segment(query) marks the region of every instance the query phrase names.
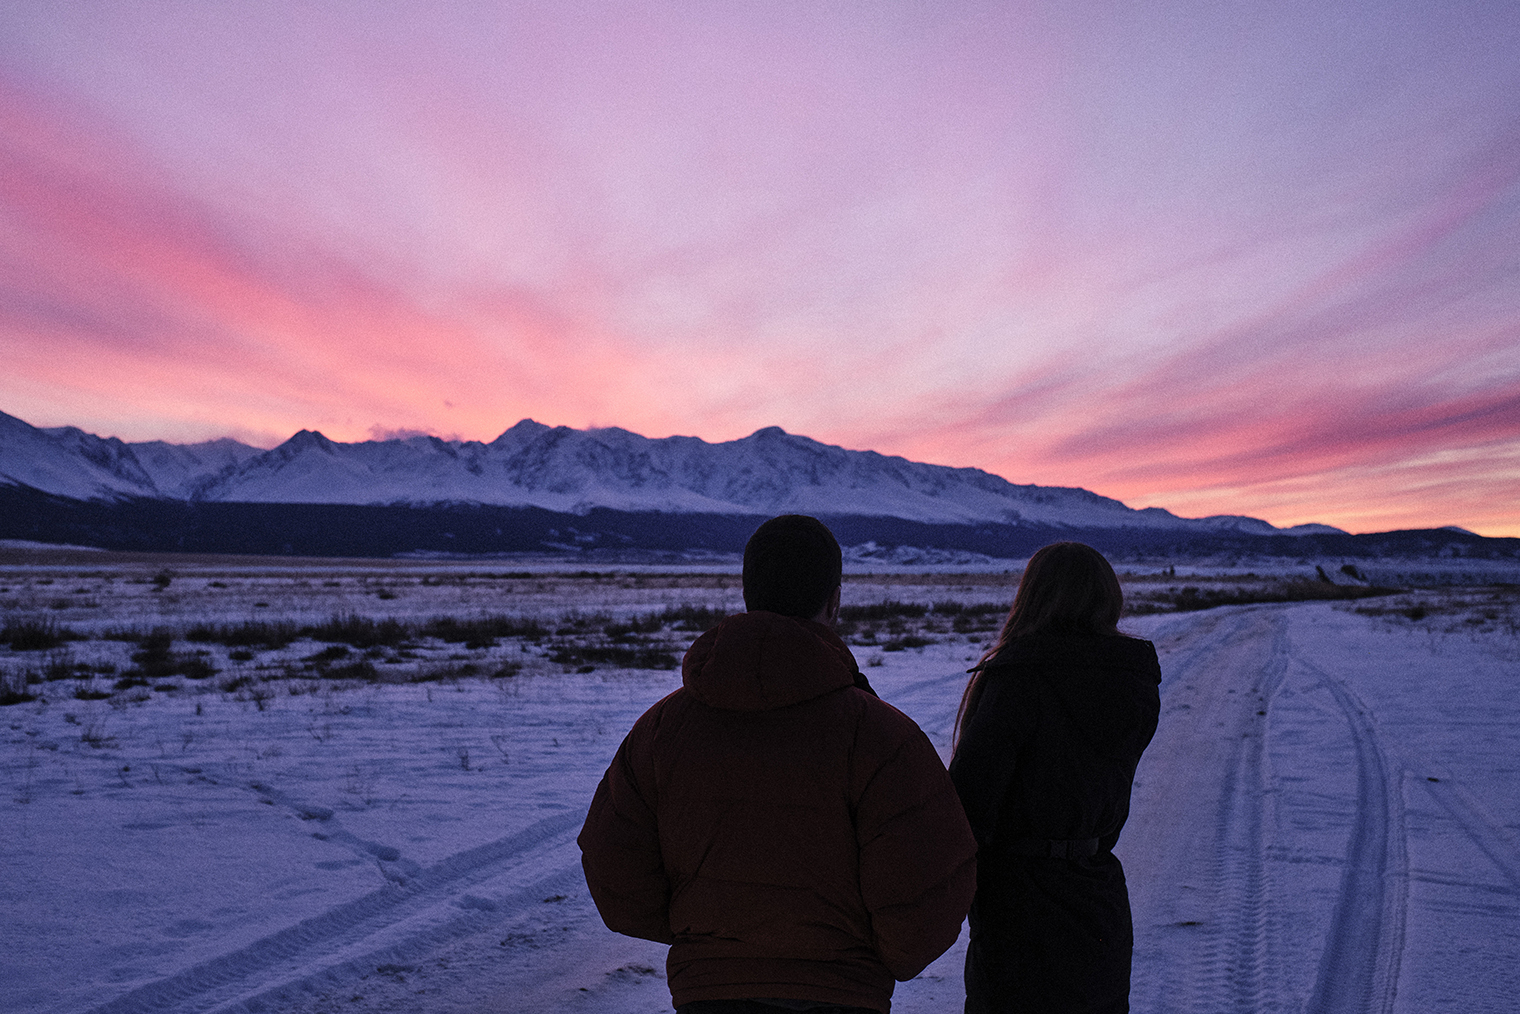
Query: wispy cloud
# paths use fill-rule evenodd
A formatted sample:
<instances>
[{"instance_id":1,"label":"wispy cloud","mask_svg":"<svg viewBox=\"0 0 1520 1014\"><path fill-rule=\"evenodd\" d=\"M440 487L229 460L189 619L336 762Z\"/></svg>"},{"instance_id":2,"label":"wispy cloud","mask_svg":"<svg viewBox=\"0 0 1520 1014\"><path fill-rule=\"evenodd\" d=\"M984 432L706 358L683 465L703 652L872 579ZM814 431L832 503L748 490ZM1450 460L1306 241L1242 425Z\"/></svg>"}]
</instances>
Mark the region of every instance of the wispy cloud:
<instances>
[{"instance_id":1,"label":"wispy cloud","mask_svg":"<svg viewBox=\"0 0 1520 1014\"><path fill-rule=\"evenodd\" d=\"M994 470L1013 480L1079 484L1141 504L1351 525L1446 523L1519 534L1520 310L1520 21L1503 9L1275 2L1243 21L1207 3L1119 8L1091 4L781 5L481 5L458 0L421 8L273 2L234 9L186 2L134 6L45 0L0 11L0 397L13 415L140 438L198 439L229 433L268 444L308 427L340 439L444 433L489 440L519 418L728 439L770 424L851 446Z\"/></svg>"}]
</instances>

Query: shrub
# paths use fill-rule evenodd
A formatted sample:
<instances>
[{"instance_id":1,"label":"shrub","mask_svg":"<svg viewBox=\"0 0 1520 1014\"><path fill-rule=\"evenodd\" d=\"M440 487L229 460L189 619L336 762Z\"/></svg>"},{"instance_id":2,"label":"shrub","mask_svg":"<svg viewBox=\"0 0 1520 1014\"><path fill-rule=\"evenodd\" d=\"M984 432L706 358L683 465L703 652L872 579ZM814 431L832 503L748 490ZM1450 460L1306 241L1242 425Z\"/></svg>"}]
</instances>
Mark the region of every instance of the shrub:
<instances>
[{"instance_id":1,"label":"shrub","mask_svg":"<svg viewBox=\"0 0 1520 1014\"><path fill-rule=\"evenodd\" d=\"M79 670L89 668L76 662L68 652L59 652L49 657L43 668L44 678L49 681L56 681L73 678Z\"/></svg>"},{"instance_id":2,"label":"shrub","mask_svg":"<svg viewBox=\"0 0 1520 1014\"><path fill-rule=\"evenodd\" d=\"M647 634L659 632L666 626L666 621L661 614L634 615L622 621L611 621L604 625L603 632L607 637L617 640L626 640L640 634Z\"/></svg>"},{"instance_id":3,"label":"shrub","mask_svg":"<svg viewBox=\"0 0 1520 1014\"><path fill-rule=\"evenodd\" d=\"M126 675L130 677L159 678L173 674L174 669L174 661L171 650L173 640L172 633L164 628L158 628L138 641L139 650L131 656L131 661L138 667Z\"/></svg>"},{"instance_id":4,"label":"shrub","mask_svg":"<svg viewBox=\"0 0 1520 1014\"><path fill-rule=\"evenodd\" d=\"M28 689L28 680L26 672L14 672L6 670L0 670L0 706L5 706L33 701L35 697Z\"/></svg>"},{"instance_id":5,"label":"shrub","mask_svg":"<svg viewBox=\"0 0 1520 1014\"><path fill-rule=\"evenodd\" d=\"M145 681L162 679L175 675L182 675L192 680L206 679L218 672L201 653L177 653L172 651L173 635L167 628L158 628L138 640L139 650L130 657L135 667L125 673L124 677Z\"/></svg>"},{"instance_id":6,"label":"shrub","mask_svg":"<svg viewBox=\"0 0 1520 1014\"><path fill-rule=\"evenodd\" d=\"M447 681L477 675L480 671L479 666L471 662L449 662L420 668L412 678L411 682Z\"/></svg>"},{"instance_id":7,"label":"shrub","mask_svg":"<svg viewBox=\"0 0 1520 1014\"><path fill-rule=\"evenodd\" d=\"M861 605L847 605L840 608L839 618L844 621L854 622L869 621L882 621L895 618L922 618L928 611L928 606L916 603L905 603L894 600L887 600L880 602Z\"/></svg>"},{"instance_id":8,"label":"shrub","mask_svg":"<svg viewBox=\"0 0 1520 1014\"><path fill-rule=\"evenodd\" d=\"M1273 581L1254 586L1208 587L1188 586L1163 592L1152 592L1126 600L1124 613L1127 617L1169 611L1198 611L1222 606L1307 601L1355 600L1398 594L1400 590L1376 586L1340 585L1316 579L1297 578Z\"/></svg>"},{"instance_id":9,"label":"shrub","mask_svg":"<svg viewBox=\"0 0 1520 1014\"><path fill-rule=\"evenodd\" d=\"M179 654L174 657L174 671L192 680L199 680L208 678L214 675L219 671L202 656L198 654Z\"/></svg>"},{"instance_id":10,"label":"shrub","mask_svg":"<svg viewBox=\"0 0 1520 1014\"><path fill-rule=\"evenodd\" d=\"M996 617L1000 619L1008 613L1012 600L1001 602L965 603L953 600L935 601L932 608L935 614L946 616Z\"/></svg>"},{"instance_id":11,"label":"shrub","mask_svg":"<svg viewBox=\"0 0 1520 1014\"><path fill-rule=\"evenodd\" d=\"M264 682L253 682L248 685L241 695L254 702L259 713L265 711L268 704L276 695L275 689Z\"/></svg>"},{"instance_id":12,"label":"shrub","mask_svg":"<svg viewBox=\"0 0 1520 1014\"><path fill-rule=\"evenodd\" d=\"M988 616L1003 619L1011 611L1011 600L1007 602L992 602L967 605L962 611L965 615Z\"/></svg>"},{"instance_id":13,"label":"shrub","mask_svg":"<svg viewBox=\"0 0 1520 1014\"><path fill-rule=\"evenodd\" d=\"M497 614L461 619L450 616L438 616L428 621L419 632L420 636L436 638L447 643L462 643L472 649L494 646L499 637L519 637L536 640L547 635L547 630L536 620Z\"/></svg>"},{"instance_id":14,"label":"shrub","mask_svg":"<svg viewBox=\"0 0 1520 1014\"><path fill-rule=\"evenodd\" d=\"M1202 589L1192 586L1183 587L1173 598L1174 607L1179 611L1193 611L1228 605L1306 601L1344 600L1396 594L1398 590L1385 588L1338 585L1316 580L1299 579L1279 583L1262 588L1214 588Z\"/></svg>"},{"instance_id":15,"label":"shrub","mask_svg":"<svg viewBox=\"0 0 1520 1014\"><path fill-rule=\"evenodd\" d=\"M115 743L115 738L107 734L104 728L105 720L102 716L87 720L80 733L80 741L90 747L98 749L110 746Z\"/></svg>"},{"instance_id":16,"label":"shrub","mask_svg":"<svg viewBox=\"0 0 1520 1014\"><path fill-rule=\"evenodd\" d=\"M388 618L380 621L352 614L342 614L334 616L320 626L304 628L300 633L314 640L329 643L342 643L361 649L379 645L395 647L410 639L411 633L407 626L396 620Z\"/></svg>"},{"instance_id":17,"label":"shrub","mask_svg":"<svg viewBox=\"0 0 1520 1014\"><path fill-rule=\"evenodd\" d=\"M7 644L15 651L51 650L58 647L67 641L83 639L83 635L50 619L9 618L0 629L0 644Z\"/></svg>"},{"instance_id":18,"label":"shrub","mask_svg":"<svg viewBox=\"0 0 1520 1014\"><path fill-rule=\"evenodd\" d=\"M324 677L340 679L359 679L372 681L377 678L377 671L371 661L362 658L342 665L326 667L321 673Z\"/></svg>"},{"instance_id":19,"label":"shrub","mask_svg":"<svg viewBox=\"0 0 1520 1014\"><path fill-rule=\"evenodd\" d=\"M185 632L185 640L201 643L217 643L229 647L257 647L269 650L283 649L302 635L294 623L286 622L245 621L239 624L195 624Z\"/></svg>"}]
</instances>

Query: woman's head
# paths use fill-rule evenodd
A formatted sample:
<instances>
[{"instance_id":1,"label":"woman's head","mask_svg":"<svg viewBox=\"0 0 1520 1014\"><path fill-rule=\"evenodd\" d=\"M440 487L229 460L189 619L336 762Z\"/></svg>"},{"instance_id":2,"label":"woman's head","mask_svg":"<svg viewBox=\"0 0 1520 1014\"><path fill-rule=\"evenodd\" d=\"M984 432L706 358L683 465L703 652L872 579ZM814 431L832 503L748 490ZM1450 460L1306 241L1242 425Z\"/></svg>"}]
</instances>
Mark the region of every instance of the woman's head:
<instances>
[{"instance_id":1,"label":"woman's head","mask_svg":"<svg viewBox=\"0 0 1520 1014\"><path fill-rule=\"evenodd\" d=\"M1114 570L1106 559L1092 547L1076 542L1059 542L1042 547L1030 559L1024 571L998 645L1002 646L1013 638L1043 631L1101 636L1115 634L1123 605L1123 593Z\"/></svg>"},{"instance_id":2,"label":"woman's head","mask_svg":"<svg viewBox=\"0 0 1520 1014\"><path fill-rule=\"evenodd\" d=\"M1111 564L1095 549L1078 542L1058 542L1043 547L1031 557L1023 573L1009 613L996 642L983 655L964 692L956 718L955 739L977 708L984 683L983 668L1016 638L1044 632L1094 636L1118 635L1117 625L1123 606L1123 592Z\"/></svg>"}]
</instances>

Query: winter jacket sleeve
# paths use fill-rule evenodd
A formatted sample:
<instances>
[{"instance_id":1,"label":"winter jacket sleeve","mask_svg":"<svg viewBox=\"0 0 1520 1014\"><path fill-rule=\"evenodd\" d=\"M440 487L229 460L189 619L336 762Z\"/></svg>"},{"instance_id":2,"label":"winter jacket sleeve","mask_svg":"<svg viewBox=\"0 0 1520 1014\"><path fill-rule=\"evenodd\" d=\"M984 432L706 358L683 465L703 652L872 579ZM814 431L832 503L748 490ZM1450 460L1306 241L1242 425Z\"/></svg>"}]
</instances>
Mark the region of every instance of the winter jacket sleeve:
<instances>
[{"instance_id":1,"label":"winter jacket sleeve","mask_svg":"<svg viewBox=\"0 0 1520 1014\"><path fill-rule=\"evenodd\" d=\"M641 785L653 785L652 778L641 782L636 769L635 752L630 746L644 730L638 724L621 745L594 796L578 842L582 852L583 869L590 893L607 927L615 932L667 944L674 942L669 915L670 885L663 866L654 809L641 791Z\"/></svg>"},{"instance_id":2,"label":"winter jacket sleeve","mask_svg":"<svg viewBox=\"0 0 1520 1014\"><path fill-rule=\"evenodd\" d=\"M1016 775L1018 748L1022 733L1016 720L1015 688L1003 675L990 672L977 709L964 728L949 771L978 845L987 846L998 824L1001 806Z\"/></svg>"},{"instance_id":3,"label":"winter jacket sleeve","mask_svg":"<svg viewBox=\"0 0 1520 1014\"><path fill-rule=\"evenodd\" d=\"M894 724L905 723L890 754L861 774L865 780L856 807L861 895L870 914L875 948L882 961L899 982L911 979L955 942L974 894L976 879L976 845L945 767L927 738L909 718L883 704L872 712Z\"/></svg>"}]
</instances>

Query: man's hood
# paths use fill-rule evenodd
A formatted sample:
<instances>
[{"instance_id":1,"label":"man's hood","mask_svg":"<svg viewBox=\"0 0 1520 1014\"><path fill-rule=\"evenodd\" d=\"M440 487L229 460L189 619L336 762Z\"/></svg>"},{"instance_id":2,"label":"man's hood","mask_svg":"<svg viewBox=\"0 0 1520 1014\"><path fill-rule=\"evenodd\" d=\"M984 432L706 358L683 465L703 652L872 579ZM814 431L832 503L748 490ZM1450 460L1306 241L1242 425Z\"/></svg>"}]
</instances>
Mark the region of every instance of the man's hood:
<instances>
[{"instance_id":1,"label":"man's hood","mask_svg":"<svg viewBox=\"0 0 1520 1014\"><path fill-rule=\"evenodd\" d=\"M848 648L830 628L815 622L762 611L752 611L728 617L698 639L687 652L682 667L684 688L702 703L725 710L760 711L790 706L854 684L858 667Z\"/></svg>"}]
</instances>

